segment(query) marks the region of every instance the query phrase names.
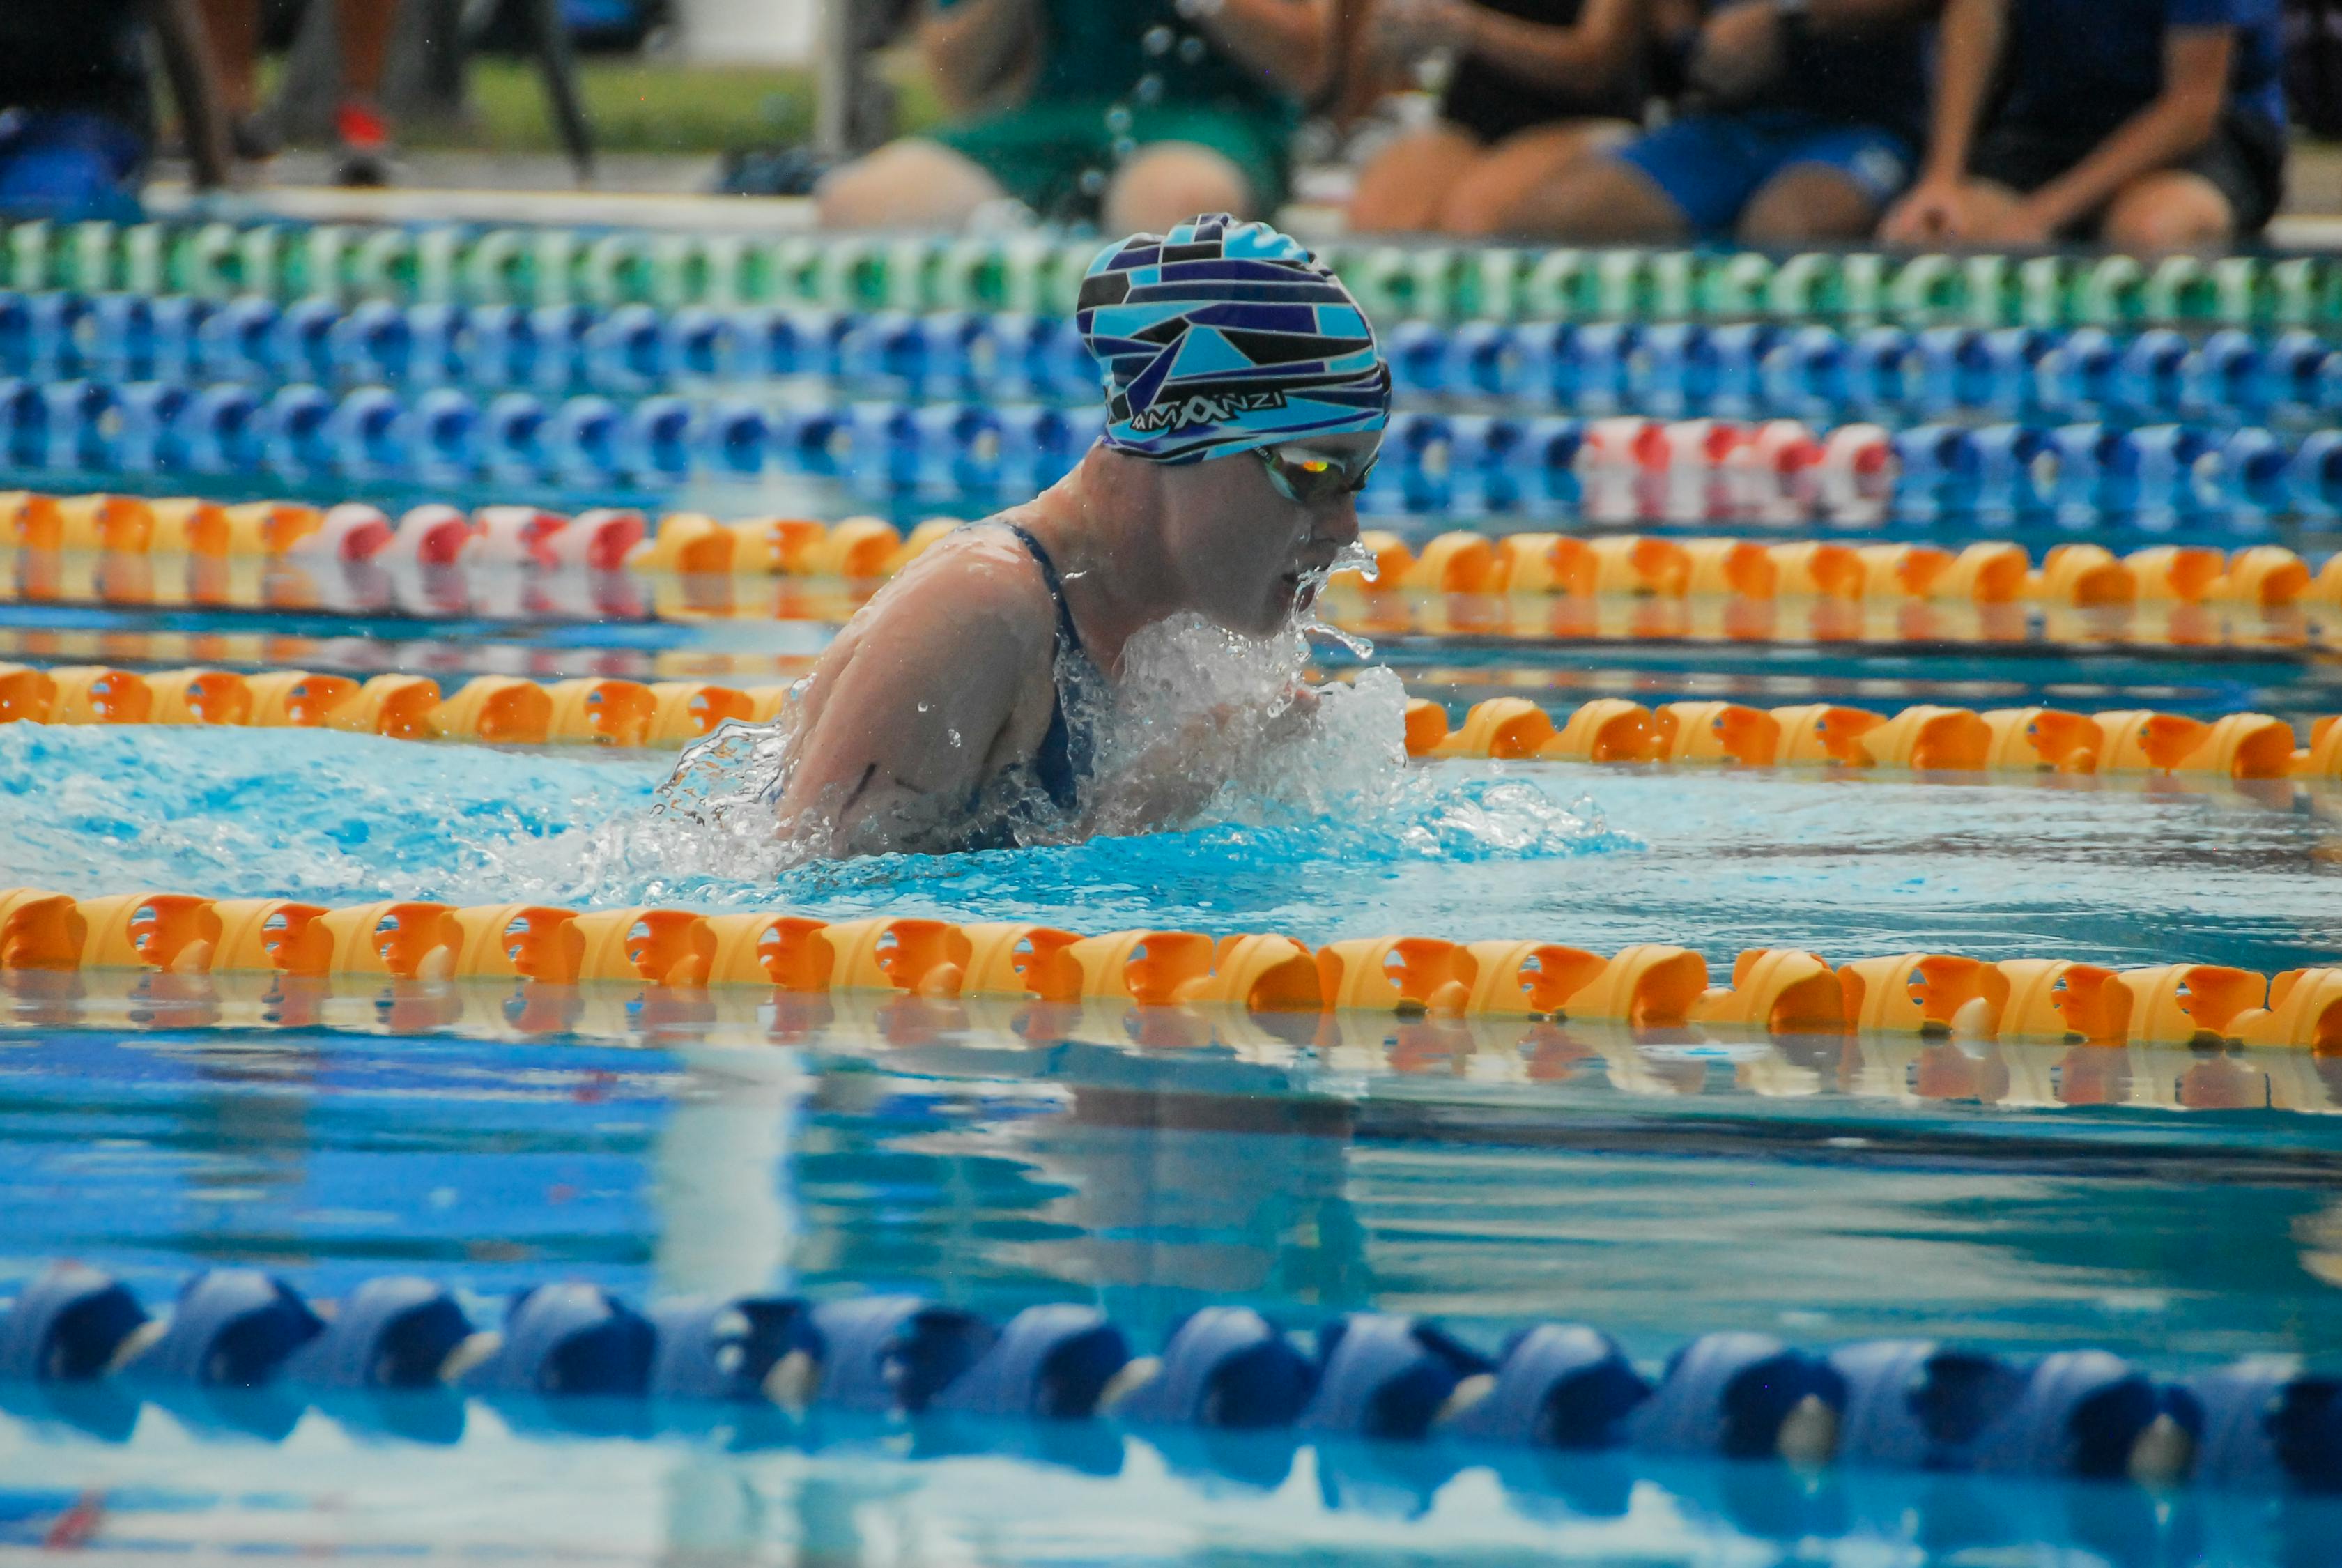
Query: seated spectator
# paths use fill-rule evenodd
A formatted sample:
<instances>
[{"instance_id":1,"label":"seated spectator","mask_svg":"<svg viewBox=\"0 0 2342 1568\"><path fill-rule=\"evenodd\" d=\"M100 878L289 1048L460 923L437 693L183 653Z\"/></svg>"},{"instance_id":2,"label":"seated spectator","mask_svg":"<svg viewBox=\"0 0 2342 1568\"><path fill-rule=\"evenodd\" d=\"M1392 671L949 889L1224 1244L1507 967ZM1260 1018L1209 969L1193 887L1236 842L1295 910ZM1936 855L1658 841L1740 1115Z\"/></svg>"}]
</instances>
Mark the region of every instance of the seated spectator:
<instances>
[{"instance_id":1,"label":"seated spectator","mask_svg":"<svg viewBox=\"0 0 2342 1568\"><path fill-rule=\"evenodd\" d=\"M1456 57L1435 125L1406 135L1379 151L1363 168L1349 213L1349 227L1356 232L1435 231L1474 237L1503 231L1522 197L1581 158L1632 136L1642 111L1646 0L1381 0L1370 24L1369 47L1406 62L1445 50Z\"/></svg>"},{"instance_id":2,"label":"seated spectator","mask_svg":"<svg viewBox=\"0 0 2342 1568\"><path fill-rule=\"evenodd\" d=\"M1712 12L1690 43L1688 113L1606 156L1590 158L1524 198L1511 229L1581 243L1676 243L1692 237L1780 246L1867 236L1910 177L1925 121L1924 26L1935 9L1932 0L1730 0Z\"/></svg>"},{"instance_id":3,"label":"seated spectator","mask_svg":"<svg viewBox=\"0 0 2342 1568\"><path fill-rule=\"evenodd\" d=\"M59 219L135 218L155 136L146 52L149 35L156 38L185 129L198 187L223 184L226 164L224 124L201 24L189 0L7 0L0 5L0 210Z\"/></svg>"},{"instance_id":4,"label":"seated spectator","mask_svg":"<svg viewBox=\"0 0 2342 1568\"><path fill-rule=\"evenodd\" d=\"M1283 201L1297 103L1319 85L1330 54L1331 0L939 0L919 40L946 103L962 109L1006 99L1010 106L955 122L930 136L902 139L831 173L816 190L823 223L844 227L927 226L960 224L987 205L1012 196L1046 220L1099 219L1107 230L1163 232L1201 210L1266 215Z\"/></svg>"},{"instance_id":5,"label":"seated spectator","mask_svg":"<svg viewBox=\"0 0 2342 1568\"><path fill-rule=\"evenodd\" d=\"M1882 237L1902 244L2037 245L2053 240L2097 238L2117 248L2156 250L2221 244L2265 227L2281 201L2287 146L2279 0L1947 0L1941 30L1934 126L1922 180L1888 217ZM2007 95L1980 136L1977 133L1997 63L2006 60Z\"/></svg>"}]
</instances>

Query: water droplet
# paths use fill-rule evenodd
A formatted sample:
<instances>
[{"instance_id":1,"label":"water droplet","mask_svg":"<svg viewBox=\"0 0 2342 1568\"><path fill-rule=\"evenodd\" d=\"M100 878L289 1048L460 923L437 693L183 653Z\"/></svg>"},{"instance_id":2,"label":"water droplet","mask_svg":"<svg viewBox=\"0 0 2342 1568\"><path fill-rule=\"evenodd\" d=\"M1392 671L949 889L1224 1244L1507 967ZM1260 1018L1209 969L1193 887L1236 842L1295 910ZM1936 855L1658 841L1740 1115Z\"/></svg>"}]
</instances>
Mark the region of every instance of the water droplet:
<instances>
[{"instance_id":1,"label":"water droplet","mask_svg":"<svg viewBox=\"0 0 2342 1568\"><path fill-rule=\"evenodd\" d=\"M1158 25L1146 30L1142 36L1142 47L1149 56L1158 56L1166 53L1174 46L1175 34L1168 26Z\"/></svg>"},{"instance_id":2,"label":"water droplet","mask_svg":"<svg viewBox=\"0 0 2342 1568\"><path fill-rule=\"evenodd\" d=\"M1106 111L1105 123L1107 129L1117 136L1126 135L1132 127L1133 118L1130 109L1123 104L1116 103Z\"/></svg>"},{"instance_id":3,"label":"water droplet","mask_svg":"<svg viewBox=\"0 0 2342 1568\"><path fill-rule=\"evenodd\" d=\"M1136 152L1137 145L1135 139L1127 136L1119 136L1111 143L1111 153L1117 163L1126 162Z\"/></svg>"},{"instance_id":4,"label":"water droplet","mask_svg":"<svg viewBox=\"0 0 2342 1568\"><path fill-rule=\"evenodd\" d=\"M922 714L929 712L931 705L927 702L923 700L916 704L916 711Z\"/></svg>"},{"instance_id":5,"label":"water droplet","mask_svg":"<svg viewBox=\"0 0 2342 1568\"><path fill-rule=\"evenodd\" d=\"M1093 167L1083 171L1078 178L1077 186L1085 196L1096 196L1103 194L1108 182L1107 175L1104 170Z\"/></svg>"},{"instance_id":6,"label":"water droplet","mask_svg":"<svg viewBox=\"0 0 2342 1568\"><path fill-rule=\"evenodd\" d=\"M1177 48L1178 56L1185 63L1191 65L1198 64L1206 57L1208 46L1201 36L1190 35L1181 39Z\"/></svg>"},{"instance_id":7,"label":"water droplet","mask_svg":"<svg viewBox=\"0 0 2342 1568\"><path fill-rule=\"evenodd\" d=\"M1159 74L1150 72L1139 79L1136 85L1135 94L1140 103L1150 106L1161 102L1165 89L1164 80Z\"/></svg>"}]
</instances>

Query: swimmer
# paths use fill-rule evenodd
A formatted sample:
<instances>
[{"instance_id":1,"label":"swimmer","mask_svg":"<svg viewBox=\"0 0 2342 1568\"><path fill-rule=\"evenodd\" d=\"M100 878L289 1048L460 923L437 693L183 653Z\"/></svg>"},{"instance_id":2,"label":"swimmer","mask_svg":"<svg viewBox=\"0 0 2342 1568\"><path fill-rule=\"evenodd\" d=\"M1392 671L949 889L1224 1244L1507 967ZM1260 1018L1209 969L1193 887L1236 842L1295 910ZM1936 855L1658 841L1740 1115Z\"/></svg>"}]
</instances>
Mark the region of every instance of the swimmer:
<instances>
[{"instance_id":1,"label":"swimmer","mask_svg":"<svg viewBox=\"0 0 2342 1568\"><path fill-rule=\"evenodd\" d=\"M1029 503L961 529L924 554L856 615L826 652L802 693L778 809L784 834L837 858L896 851L934 853L1081 835L1096 829L1098 729L1130 639L1145 628L1191 612L1233 633L1263 638L1288 626L1358 532L1356 507L1387 424L1391 381L1369 323L1346 287L1296 242L1268 226L1214 215L1108 247L1092 266L1080 293L1079 327L1103 370L1110 419L1102 437L1066 477ZM1158 823L1202 803L1181 793L1177 756L1166 756L1151 789L1143 767L1123 772L1116 823Z\"/></svg>"}]
</instances>

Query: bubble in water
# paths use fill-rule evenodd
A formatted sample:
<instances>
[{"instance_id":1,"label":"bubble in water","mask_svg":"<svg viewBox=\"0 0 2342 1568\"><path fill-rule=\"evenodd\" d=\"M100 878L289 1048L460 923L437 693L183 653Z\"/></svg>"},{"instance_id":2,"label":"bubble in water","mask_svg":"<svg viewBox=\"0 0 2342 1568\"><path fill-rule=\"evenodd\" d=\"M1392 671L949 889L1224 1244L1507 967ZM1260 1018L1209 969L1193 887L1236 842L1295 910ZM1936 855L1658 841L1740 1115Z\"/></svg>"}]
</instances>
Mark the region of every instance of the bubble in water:
<instances>
[{"instance_id":1,"label":"bubble in water","mask_svg":"<svg viewBox=\"0 0 2342 1568\"><path fill-rule=\"evenodd\" d=\"M1177 47L1178 57L1189 65L1198 64L1205 58L1208 47L1205 40L1198 36L1190 35L1182 39Z\"/></svg>"},{"instance_id":2,"label":"bubble in water","mask_svg":"<svg viewBox=\"0 0 2342 1568\"><path fill-rule=\"evenodd\" d=\"M1140 103L1150 106L1159 103L1164 95L1165 86L1164 78L1158 74L1150 72L1139 79L1136 85L1135 95Z\"/></svg>"},{"instance_id":3,"label":"bubble in water","mask_svg":"<svg viewBox=\"0 0 2342 1568\"><path fill-rule=\"evenodd\" d=\"M1105 116L1105 124L1109 132L1117 136L1126 135L1132 129L1133 115L1127 106L1117 103L1106 109Z\"/></svg>"},{"instance_id":4,"label":"bubble in water","mask_svg":"<svg viewBox=\"0 0 2342 1568\"><path fill-rule=\"evenodd\" d=\"M1175 33L1166 25L1158 25L1149 28L1143 34L1141 41L1144 51L1150 56L1159 56L1170 51L1175 42Z\"/></svg>"},{"instance_id":5,"label":"bubble in water","mask_svg":"<svg viewBox=\"0 0 2342 1568\"><path fill-rule=\"evenodd\" d=\"M1078 188L1085 196L1096 196L1103 194L1108 183L1108 176L1104 170L1093 167L1083 170L1077 180Z\"/></svg>"}]
</instances>

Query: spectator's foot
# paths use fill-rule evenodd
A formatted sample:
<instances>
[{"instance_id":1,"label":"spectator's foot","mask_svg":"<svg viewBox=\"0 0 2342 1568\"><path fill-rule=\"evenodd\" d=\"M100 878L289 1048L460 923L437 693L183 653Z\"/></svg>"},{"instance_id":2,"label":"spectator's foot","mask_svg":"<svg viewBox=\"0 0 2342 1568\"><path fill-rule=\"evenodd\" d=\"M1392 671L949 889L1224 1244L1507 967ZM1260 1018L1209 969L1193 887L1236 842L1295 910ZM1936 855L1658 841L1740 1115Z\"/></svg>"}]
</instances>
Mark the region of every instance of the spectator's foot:
<instances>
[{"instance_id":1,"label":"spectator's foot","mask_svg":"<svg viewBox=\"0 0 2342 1568\"><path fill-rule=\"evenodd\" d=\"M386 121L371 106L349 102L336 110L335 126L340 152L332 183L344 187L382 187L394 183L395 166Z\"/></svg>"},{"instance_id":2,"label":"spectator's foot","mask_svg":"<svg viewBox=\"0 0 2342 1568\"><path fill-rule=\"evenodd\" d=\"M780 196L808 196L817 183L835 166L836 161L809 146L799 146L776 148L733 149L726 154L713 185L714 194Z\"/></svg>"}]
</instances>

